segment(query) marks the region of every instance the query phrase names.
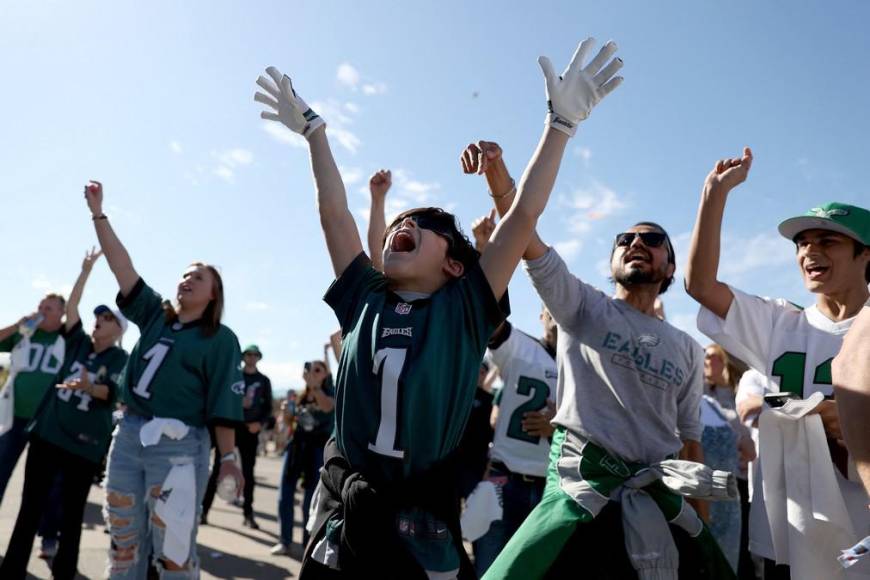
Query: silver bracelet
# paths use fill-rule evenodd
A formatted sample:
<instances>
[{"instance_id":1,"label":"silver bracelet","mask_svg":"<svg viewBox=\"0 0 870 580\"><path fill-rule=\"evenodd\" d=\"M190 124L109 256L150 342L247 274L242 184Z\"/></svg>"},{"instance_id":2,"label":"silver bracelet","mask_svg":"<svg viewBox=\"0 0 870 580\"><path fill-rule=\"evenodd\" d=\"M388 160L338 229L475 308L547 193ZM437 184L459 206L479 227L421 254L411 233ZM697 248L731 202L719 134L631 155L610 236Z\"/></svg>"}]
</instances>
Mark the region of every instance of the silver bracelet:
<instances>
[{"instance_id":1,"label":"silver bracelet","mask_svg":"<svg viewBox=\"0 0 870 580\"><path fill-rule=\"evenodd\" d=\"M500 199L508 196L517 192L515 181L511 178L512 185L510 189L506 192L500 195L495 195L490 190L489 195L494 199Z\"/></svg>"}]
</instances>

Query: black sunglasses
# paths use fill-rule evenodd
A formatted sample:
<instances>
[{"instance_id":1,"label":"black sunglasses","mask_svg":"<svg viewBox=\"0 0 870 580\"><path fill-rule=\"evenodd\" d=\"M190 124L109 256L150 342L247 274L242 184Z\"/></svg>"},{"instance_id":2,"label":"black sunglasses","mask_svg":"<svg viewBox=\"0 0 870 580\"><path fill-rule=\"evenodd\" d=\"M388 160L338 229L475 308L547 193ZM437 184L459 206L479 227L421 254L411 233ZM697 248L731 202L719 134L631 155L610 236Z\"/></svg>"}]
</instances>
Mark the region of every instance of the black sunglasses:
<instances>
[{"instance_id":1,"label":"black sunglasses","mask_svg":"<svg viewBox=\"0 0 870 580\"><path fill-rule=\"evenodd\" d=\"M455 242L453 232L455 228L455 222L451 215L441 212L430 212L409 215L396 220L389 230L391 232L398 228L405 219L411 219L418 227L431 231L447 240L450 249L454 248Z\"/></svg>"},{"instance_id":2,"label":"black sunglasses","mask_svg":"<svg viewBox=\"0 0 870 580\"><path fill-rule=\"evenodd\" d=\"M645 246L652 248L661 247L667 238L666 234L659 232L624 232L626 233L621 233L616 236L615 245L617 246L628 247L633 243L636 237L639 237Z\"/></svg>"}]
</instances>

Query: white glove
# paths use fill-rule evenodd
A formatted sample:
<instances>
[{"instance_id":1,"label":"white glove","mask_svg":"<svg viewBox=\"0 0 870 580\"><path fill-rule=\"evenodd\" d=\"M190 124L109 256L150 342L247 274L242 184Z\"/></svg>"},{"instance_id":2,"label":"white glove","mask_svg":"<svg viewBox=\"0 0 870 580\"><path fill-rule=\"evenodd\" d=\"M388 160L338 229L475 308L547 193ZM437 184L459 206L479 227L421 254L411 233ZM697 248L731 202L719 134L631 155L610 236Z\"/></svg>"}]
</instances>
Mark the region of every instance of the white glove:
<instances>
[{"instance_id":1,"label":"white glove","mask_svg":"<svg viewBox=\"0 0 870 580\"><path fill-rule=\"evenodd\" d=\"M260 116L264 119L281 122L290 129L306 138L308 138L314 130L325 124L324 120L317 115L294 91L290 78L286 75L282 75L278 69L270 66L265 70L271 78L271 81L260 75L255 82L269 94L256 91L254 99L277 112L263 111Z\"/></svg>"},{"instance_id":2,"label":"white glove","mask_svg":"<svg viewBox=\"0 0 870 580\"><path fill-rule=\"evenodd\" d=\"M607 42L600 50L597 56L584 68L582 64L595 42L593 38L588 38L580 43L570 63L561 76L555 74L552 63L547 57L541 56L538 60L544 75L549 112L546 124L571 136L575 134L578 123L587 118L591 111L601 100L621 83L623 78L619 76L613 76L622 66L622 60L617 57L604 66L617 49L617 45L612 41Z\"/></svg>"}]
</instances>

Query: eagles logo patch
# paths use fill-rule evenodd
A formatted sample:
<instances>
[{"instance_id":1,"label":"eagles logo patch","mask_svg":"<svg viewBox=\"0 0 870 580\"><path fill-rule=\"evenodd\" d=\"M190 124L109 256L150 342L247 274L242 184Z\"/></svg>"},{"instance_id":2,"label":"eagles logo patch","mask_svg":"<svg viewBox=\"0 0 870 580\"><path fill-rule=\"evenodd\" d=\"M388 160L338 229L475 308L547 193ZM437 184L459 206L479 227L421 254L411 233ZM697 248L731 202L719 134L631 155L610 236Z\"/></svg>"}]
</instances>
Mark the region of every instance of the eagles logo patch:
<instances>
[{"instance_id":1,"label":"eagles logo patch","mask_svg":"<svg viewBox=\"0 0 870 580\"><path fill-rule=\"evenodd\" d=\"M833 216L846 216L850 214L847 210L839 208L829 209L828 210L821 208L816 207L810 210L815 216L823 218L830 218Z\"/></svg>"},{"instance_id":2,"label":"eagles logo patch","mask_svg":"<svg viewBox=\"0 0 870 580\"><path fill-rule=\"evenodd\" d=\"M657 346L660 342L660 338L654 335L649 334L640 335L637 339L637 342L641 345L645 347L652 348Z\"/></svg>"},{"instance_id":3,"label":"eagles logo patch","mask_svg":"<svg viewBox=\"0 0 870 580\"><path fill-rule=\"evenodd\" d=\"M245 386L244 381L239 381L234 383L230 387L231 391L235 394L240 395L244 395L245 391Z\"/></svg>"},{"instance_id":4,"label":"eagles logo patch","mask_svg":"<svg viewBox=\"0 0 870 580\"><path fill-rule=\"evenodd\" d=\"M396 314L401 315L406 315L411 312L412 306L407 303L401 302L396 305L395 310Z\"/></svg>"}]
</instances>

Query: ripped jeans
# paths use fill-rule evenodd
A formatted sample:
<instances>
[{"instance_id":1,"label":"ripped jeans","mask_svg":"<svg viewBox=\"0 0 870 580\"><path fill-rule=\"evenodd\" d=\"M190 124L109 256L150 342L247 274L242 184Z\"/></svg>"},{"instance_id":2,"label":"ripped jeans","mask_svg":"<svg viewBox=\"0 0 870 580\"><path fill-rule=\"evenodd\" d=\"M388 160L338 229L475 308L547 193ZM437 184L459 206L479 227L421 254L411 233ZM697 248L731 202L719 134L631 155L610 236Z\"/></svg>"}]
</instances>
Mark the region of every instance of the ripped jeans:
<instances>
[{"instance_id":1,"label":"ripped jeans","mask_svg":"<svg viewBox=\"0 0 870 580\"><path fill-rule=\"evenodd\" d=\"M192 428L185 438L176 441L163 435L156 445L143 447L139 438L140 429L149 419L126 413L114 433L108 459L104 514L111 536L111 544L108 566L108 576L113 579L143 580L147 578L149 563L153 563L162 578L199 578L199 564L196 552L196 541L198 517L194 519L189 559L182 571L169 561L169 567L163 557L164 530L166 526L153 511L155 498L161 496L161 487L173 465L186 462L193 462L196 476L197 514L201 504L209 474L210 437L206 428Z\"/></svg>"}]
</instances>

